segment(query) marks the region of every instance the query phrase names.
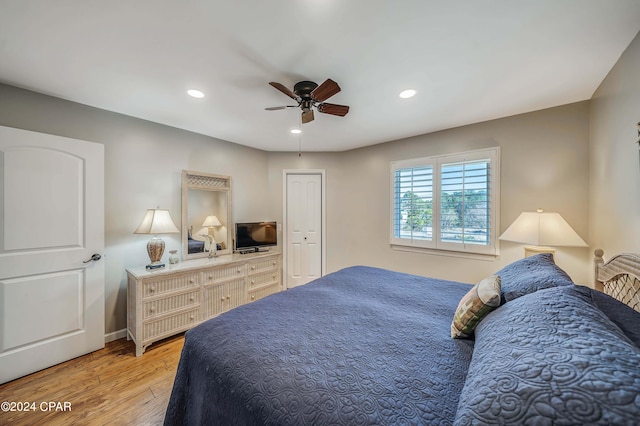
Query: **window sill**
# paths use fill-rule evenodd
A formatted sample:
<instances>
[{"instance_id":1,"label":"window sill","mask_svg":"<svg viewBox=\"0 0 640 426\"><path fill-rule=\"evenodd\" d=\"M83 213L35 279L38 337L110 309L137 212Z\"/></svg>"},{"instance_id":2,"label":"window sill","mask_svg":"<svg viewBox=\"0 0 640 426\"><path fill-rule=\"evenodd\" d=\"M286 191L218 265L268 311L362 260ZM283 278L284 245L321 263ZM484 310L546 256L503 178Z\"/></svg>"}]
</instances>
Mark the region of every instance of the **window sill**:
<instances>
[{"instance_id":1,"label":"window sill","mask_svg":"<svg viewBox=\"0 0 640 426\"><path fill-rule=\"evenodd\" d=\"M492 261L499 257L499 253L493 254L486 254L466 252L427 248L416 247L391 244L392 250L403 252L408 252L443 256L488 261Z\"/></svg>"}]
</instances>

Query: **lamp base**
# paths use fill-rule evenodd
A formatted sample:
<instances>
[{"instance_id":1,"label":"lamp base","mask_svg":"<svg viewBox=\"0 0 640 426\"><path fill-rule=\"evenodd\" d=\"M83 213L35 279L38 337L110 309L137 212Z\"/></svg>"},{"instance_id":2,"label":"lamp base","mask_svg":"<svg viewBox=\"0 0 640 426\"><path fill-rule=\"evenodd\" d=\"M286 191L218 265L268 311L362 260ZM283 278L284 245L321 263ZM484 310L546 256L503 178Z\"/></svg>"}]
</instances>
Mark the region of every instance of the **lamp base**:
<instances>
[{"instance_id":1,"label":"lamp base","mask_svg":"<svg viewBox=\"0 0 640 426\"><path fill-rule=\"evenodd\" d=\"M155 236L149 240L147 244L147 250L151 263L145 267L148 269L155 269L165 267L164 263L161 263L161 259L164 252L165 246L165 242L160 238Z\"/></svg>"},{"instance_id":2,"label":"lamp base","mask_svg":"<svg viewBox=\"0 0 640 426\"><path fill-rule=\"evenodd\" d=\"M524 249L525 257L529 257L535 255L545 253L550 253L554 256L556 251L554 248L541 246L525 246Z\"/></svg>"}]
</instances>

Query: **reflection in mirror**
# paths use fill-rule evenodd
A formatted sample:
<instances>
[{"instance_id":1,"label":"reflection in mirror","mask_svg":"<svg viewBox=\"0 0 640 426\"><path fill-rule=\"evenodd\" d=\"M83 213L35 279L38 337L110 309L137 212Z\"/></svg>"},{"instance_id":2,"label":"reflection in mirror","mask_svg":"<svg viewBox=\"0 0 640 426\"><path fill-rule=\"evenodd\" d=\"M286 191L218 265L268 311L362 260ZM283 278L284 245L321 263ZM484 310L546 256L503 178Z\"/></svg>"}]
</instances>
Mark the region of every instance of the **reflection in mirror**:
<instances>
[{"instance_id":1,"label":"reflection in mirror","mask_svg":"<svg viewBox=\"0 0 640 426\"><path fill-rule=\"evenodd\" d=\"M183 170L182 177L182 226L183 258L187 259L231 253L231 228L230 224L231 212L231 177Z\"/></svg>"},{"instance_id":2,"label":"reflection in mirror","mask_svg":"<svg viewBox=\"0 0 640 426\"><path fill-rule=\"evenodd\" d=\"M224 249L227 243L226 237L224 234L227 228L224 224L228 224L227 212L227 193L220 191L213 191L197 189L188 189L188 212L187 216L188 234L188 254L201 253L211 250L210 245L215 243L217 247L211 247L220 250Z\"/></svg>"}]
</instances>

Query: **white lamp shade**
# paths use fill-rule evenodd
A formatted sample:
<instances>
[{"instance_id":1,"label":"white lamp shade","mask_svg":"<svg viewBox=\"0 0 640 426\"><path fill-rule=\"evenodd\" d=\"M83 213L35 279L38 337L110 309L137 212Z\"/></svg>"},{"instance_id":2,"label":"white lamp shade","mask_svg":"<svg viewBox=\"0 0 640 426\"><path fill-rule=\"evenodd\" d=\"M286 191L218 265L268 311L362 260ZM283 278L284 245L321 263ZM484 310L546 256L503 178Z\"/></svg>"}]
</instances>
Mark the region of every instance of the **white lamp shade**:
<instances>
[{"instance_id":1,"label":"white lamp shade","mask_svg":"<svg viewBox=\"0 0 640 426\"><path fill-rule=\"evenodd\" d=\"M502 240L516 242L540 246L555 246L586 247L587 243L582 239L558 213L550 212L523 212L498 239Z\"/></svg>"},{"instance_id":2,"label":"white lamp shade","mask_svg":"<svg viewBox=\"0 0 640 426\"><path fill-rule=\"evenodd\" d=\"M204 227L208 227L223 226L217 217L218 216L213 215L208 215L202 225Z\"/></svg>"},{"instance_id":3,"label":"white lamp shade","mask_svg":"<svg viewBox=\"0 0 640 426\"><path fill-rule=\"evenodd\" d=\"M155 234L178 233L180 232L173 221L168 210L160 209L148 209L139 227L133 232L136 234Z\"/></svg>"}]
</instances>

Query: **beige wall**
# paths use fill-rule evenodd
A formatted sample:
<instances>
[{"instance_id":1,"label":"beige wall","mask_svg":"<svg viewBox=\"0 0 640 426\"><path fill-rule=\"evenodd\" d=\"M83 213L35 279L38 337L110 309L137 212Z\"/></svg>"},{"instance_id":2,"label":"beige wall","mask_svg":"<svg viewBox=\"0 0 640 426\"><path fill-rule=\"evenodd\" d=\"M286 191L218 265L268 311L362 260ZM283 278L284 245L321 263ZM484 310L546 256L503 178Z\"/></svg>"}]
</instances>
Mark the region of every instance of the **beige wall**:
<instances>
[{"instance_id":1,"label":"beige wall","mask_svg":"<svg viewBox=\"0 0 640 426\"><path fill-rule=\"evenodd\" d=\"M146 252L147 236L132 234L144 215L146 209L158 206L169 209L177 227L181 227L181 170L185 169L232 176L234 221L261 216L268 199L265 178L267 174L267 156L265 152L197 134L35 93L0 84L0 125L53 134L105 144L105 301L106 333L126 329L126 268L143 266L149 262ZM162 237L166 241L165 262L170 249L182 250L179 235L170 234Z\"/></svg>"},{"instance_id":2,"label":"beige wall","mask_svg":"<svg viewBox=\"0 0 640 426\"><path fill-rule=\"evenodd\" d=\"M636 142L639 138L637 124L640 120L640 33L632 42L593 96L590 105L590 222L589 226L592 246L604 249L606 258L621 252L640 252L640 151Z\"/></svg>"},{"instance_id":3,"label":"beige wall","mask_svg":"<svg viewBox=\"0 0 640 426\"><path fill-rule=\"evenodd\" d=\"M501 146L501 233L523 211L533 211L537 208L559 212L584 239L588 241L588 102L569 105L391 142L341 153L303 153L302 157L289 153L269 153L269 186L272 197L272 215L282 221L282 169L326 168L327 190L327 271L331 272L350 265L361 264L468 282L474 282L523 256L522 244L501 242L501 256L482 260L394 250L389 246L390 196L390 162L394 160L458 152L495 146ZM587 248L559 248L555 260L579 283L588 283L590 254Z\"/></svg>"},{"instance_id":4,"label":"beige wall","mask_svg":"<svg viewBox=\"0 0 640 426\"><path fill-rule=\"evenodd\" d=\"M233 221L273 219L282 222L282 169L326 169L327 186L327 270L331 272L346 266L361 264L468 282L474 282L522 256L522 245L502 242L500 258L488 260L478 260L393 250L389 245L389 164L391 160L456 152L499 145L502 150L502 185L501 232L523 211L538 208L560 212L584 239L588 240L588 103L584 102L339 153L270 153L4 85L0 85L0 124L105 144L106 333L122 330L126 325L126 293L125 268L147 264L146 237L132 234L147 208L158 206L169 209L178 227L181 219L180 176L182 169L231 175L233 180ZM578 282L588 282L590 258L588 249L560 249L556 260ZM179 236L167 235L167 249L180 249Z\"/></svg>"}]
</instances>

